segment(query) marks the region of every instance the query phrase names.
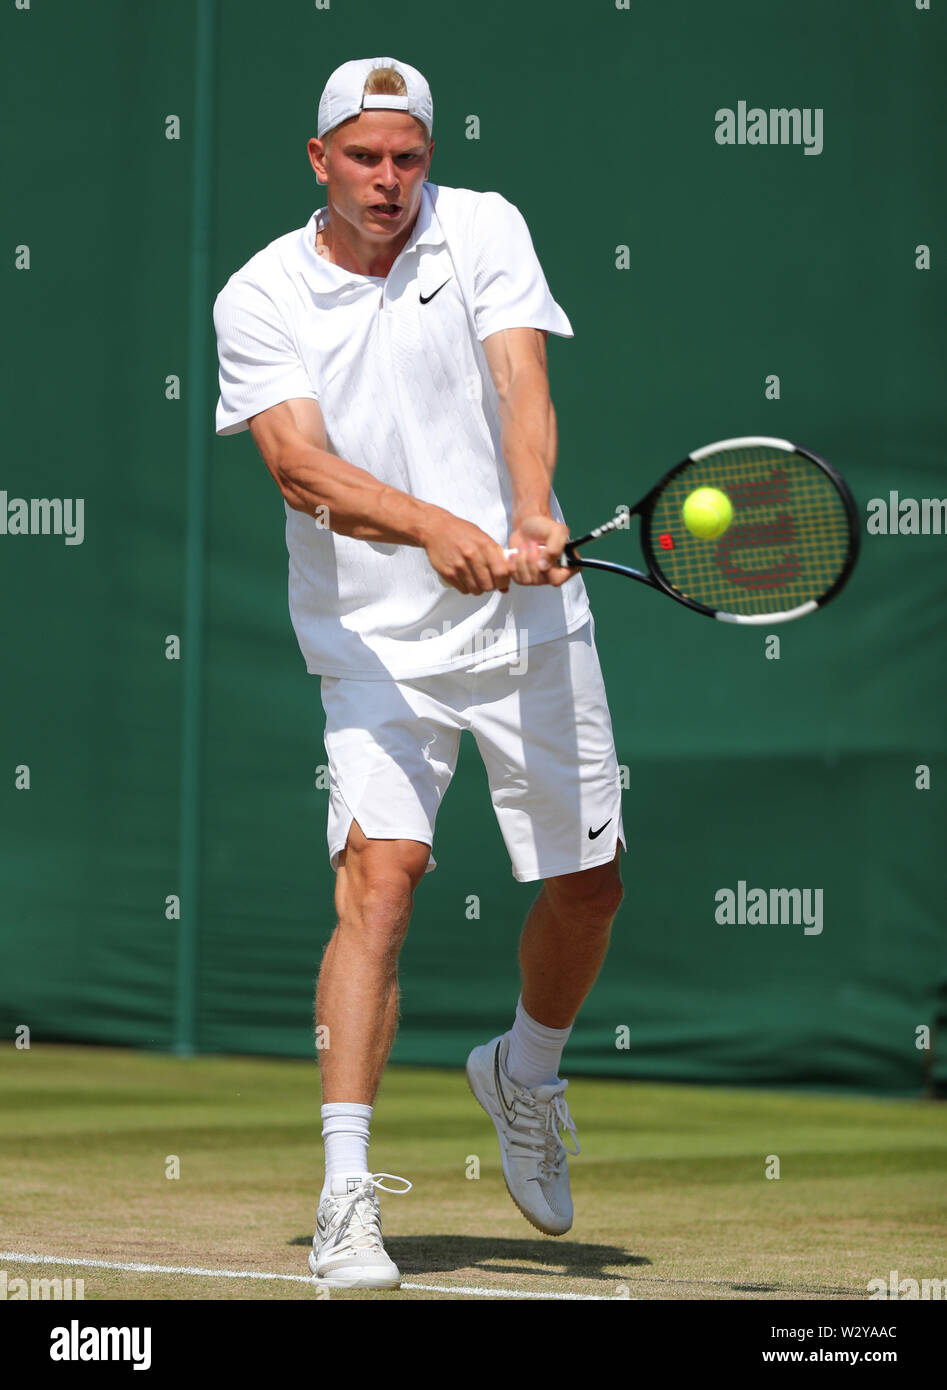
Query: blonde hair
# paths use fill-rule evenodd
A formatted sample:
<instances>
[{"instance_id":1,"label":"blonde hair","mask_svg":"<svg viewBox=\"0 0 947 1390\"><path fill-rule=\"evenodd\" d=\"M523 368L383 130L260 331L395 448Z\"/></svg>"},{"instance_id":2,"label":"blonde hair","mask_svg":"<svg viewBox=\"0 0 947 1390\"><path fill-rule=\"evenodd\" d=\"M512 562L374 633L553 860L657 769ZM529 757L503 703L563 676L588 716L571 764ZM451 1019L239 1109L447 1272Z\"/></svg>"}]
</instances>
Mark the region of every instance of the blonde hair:
<instances>
[{"instance_id":1,"label":"blonde hair","mask_svg":"<svg viewBox=\"0 0 947 1390\"><path fill-rule=\"evenodd\" d=\"M402 96L407 95L407 87L403 75L394 68L382 66L372 69L367 78L363 88L363 94L382 95L395 95Z\"/></svg>"},{"instance_id":2,"label":"blonde hair","mask_svg":"<svg viewBox=\"0 0 947 1390\"><path fill-rule=\"evenodd\" d=\"M363 94L407 96L407 87L404 77L394 68L387 65L371 69L363 87ZM341 129L341 125L328 132L322 137L325 153L328 153L331 139L337 130ZM416 121L423 131L425 142L430 141L430 133L421 121Z\"/></svg>"}]
</instances>

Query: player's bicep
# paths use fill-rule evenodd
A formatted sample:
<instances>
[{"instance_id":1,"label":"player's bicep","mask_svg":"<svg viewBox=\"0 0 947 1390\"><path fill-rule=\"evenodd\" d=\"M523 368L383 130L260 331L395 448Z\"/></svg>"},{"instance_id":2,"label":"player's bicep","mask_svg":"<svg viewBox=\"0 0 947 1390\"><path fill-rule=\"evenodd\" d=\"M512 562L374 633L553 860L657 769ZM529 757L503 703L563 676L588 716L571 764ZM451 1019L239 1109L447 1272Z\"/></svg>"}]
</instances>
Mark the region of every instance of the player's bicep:
<instances>
[{"instance_id":1,"label":"player's bicep","mask_svg":"<svg viewBox=\"0 0 947 1390\"><path fill-rule=\"evenodd\" d=\"M310 398L297 398L284 401L250 418L248 422L250 430L267 467L282 491L288 479L293 459L301 447L311 446L324 451L328 448L324 418L318 402Z\"/></svg>"}]
</instances>

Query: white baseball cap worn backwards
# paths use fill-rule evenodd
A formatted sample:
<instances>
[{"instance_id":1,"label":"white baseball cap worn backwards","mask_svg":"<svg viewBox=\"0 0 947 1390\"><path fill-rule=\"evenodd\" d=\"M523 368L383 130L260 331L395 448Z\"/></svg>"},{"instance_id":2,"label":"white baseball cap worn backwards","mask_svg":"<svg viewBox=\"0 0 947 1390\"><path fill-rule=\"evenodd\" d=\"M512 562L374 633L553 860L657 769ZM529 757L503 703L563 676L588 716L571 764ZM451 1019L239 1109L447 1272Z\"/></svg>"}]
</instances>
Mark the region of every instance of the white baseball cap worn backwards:
<instances>
[{"instance_id":1,"label":"white baseball cap worn backwards","mask_svg":"<svg viewBox=\"0 0 947 1390\"><path fill-rule=\"evenodd\" d=\"M368 109L386 109L405 110L424 124L430 137L433 125L433 103L429 85L421 73L412 66L389 57L353 60L340 65L330 76L319 103L317 134L318 139L342 122ZM406 96L365 94L363 88L369 73L376 67L394 67L405 80L407 92Z\"/></svg>"}]
</instances>

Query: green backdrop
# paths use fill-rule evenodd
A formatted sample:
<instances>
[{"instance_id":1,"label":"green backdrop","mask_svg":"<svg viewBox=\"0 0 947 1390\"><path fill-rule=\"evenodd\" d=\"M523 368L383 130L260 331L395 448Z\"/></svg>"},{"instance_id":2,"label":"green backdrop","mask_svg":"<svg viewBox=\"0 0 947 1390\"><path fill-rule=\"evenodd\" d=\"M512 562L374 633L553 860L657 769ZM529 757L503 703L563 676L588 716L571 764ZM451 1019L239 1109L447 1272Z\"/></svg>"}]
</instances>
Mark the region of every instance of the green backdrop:
<instances>
[{"instance_id":1,"label":"green backdrop","mask_svg":"<svg viewBox=\"0 0 947 1390\"><path fill-rule=\"evenodd\" d=\"M907 0L755 0L443 6L433 0L227 3L44 0L0 17L11 129L4 150L5 445L0 484L8 498L84 498L84 537L0 534L3 661L0 733L0 1032L162 1049L310 1055L312 983L333 922L318 681L306 675L287 613L282 501L248 435L217 441L213 298L234 269L325 201L304 151L327 74L348 57L394 54L427 74L436 100L432 182L501 192L524 212L553 292L572 320L575 340L550 340L550 374L561 436L557 490L574 527L597 522L697 445L739 433L776 433L816 449L842 469L858 499L947 495L943 439L945 14ZM916 1092L947 1076L947 1051L917 1045L947 1012L944 912L944 535L865 535L859 570L837 605L780 631L780 659L766 659L766 633L710 623L640 588L589 578L621 762L628 768L626 894L606 968L577 1024L566 1058L573 1073ZM513 881L472 742L437 823L438 870L423 882L402 960L403 1012L396 1061L460 1065L469 1047L508 1027L517 995L516 937L535 888ZM825 930L716 924L715 892L738 886L822 888ZM823 111L823 147L718 144L716 112L739 104Z\"/></svg>"}]
</instances>

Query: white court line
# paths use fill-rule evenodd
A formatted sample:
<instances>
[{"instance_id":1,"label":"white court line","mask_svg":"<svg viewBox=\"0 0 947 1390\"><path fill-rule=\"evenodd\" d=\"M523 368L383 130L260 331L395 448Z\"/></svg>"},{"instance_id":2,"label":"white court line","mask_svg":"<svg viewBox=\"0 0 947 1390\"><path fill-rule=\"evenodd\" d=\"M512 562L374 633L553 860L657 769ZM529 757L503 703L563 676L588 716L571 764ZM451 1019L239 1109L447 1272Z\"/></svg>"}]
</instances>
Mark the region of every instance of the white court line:
<instances>
[{"instance_id":1,"label":"white court line","mask_svg":"<svg viewBox=\"0 0 947 1390\"><path fill-rule=\"evenodd\" d=\"M184 1267L132 1262L117 1262L79 1258L74 1259L31 1253L0 1251L0 1261L108 1269L142 1273L162 1273L249 1280L301 1282L314 1285L314 1280L309 1276L243 1270L239 1271L198 1267ZM606 1295L589 1295L569 1293L550 1294L538 1292L518 1292L467 1286L448 1286L403 1282L400 1288L412 1291L430 1291L449 1295L453 1294L511 1299L546 1299L578 1301L613 1301Z\"/></svg>"}]
</instances>

